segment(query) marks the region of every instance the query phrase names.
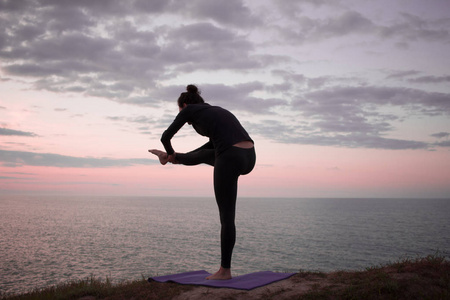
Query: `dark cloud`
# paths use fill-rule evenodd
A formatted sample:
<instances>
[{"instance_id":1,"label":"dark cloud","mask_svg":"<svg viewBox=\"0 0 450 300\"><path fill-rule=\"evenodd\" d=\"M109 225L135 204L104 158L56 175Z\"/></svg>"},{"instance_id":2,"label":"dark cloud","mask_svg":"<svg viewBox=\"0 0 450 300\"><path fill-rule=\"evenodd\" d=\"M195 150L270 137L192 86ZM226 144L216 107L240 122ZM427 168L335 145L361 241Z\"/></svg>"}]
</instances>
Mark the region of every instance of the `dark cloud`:
<instances>
[{"instance_id":1,"label":"dark cloud","mask_svg":"<svg viewBox=\"0 0 450 300\"><path fill-rule=\"evenodd\" d=\"M101 97L123 103L154 106L161 101L154 97L156 82L162 79L175 76L181 72L188 73L198 70L245 70L262 68L281 60L287 60L282 56L266 55L253 55L254 45L244 36L232 29L259 23L242 1L236 0L219 3L202 0L192 1L185 3L181 1L129 1L126 5L121 1L108 1L104 3L96 1L43 1L17 1L16 5L6 1L1 1L0 23L5 30L0 33L0 57L3 61L2 71L11 76L36 78L35 87L56 92L68 92L83 93L89 96ZM180 16L185 15L187 22L179 26L150 26L143 30L135 25L140 18L146 21L148 17L162 13ZM203 19L215 22L198 22Z\"/></svg>"},{"instance_id":2,"label":"dark cloud","mask_svg":"<svg viewBox=\"0 0 450 300\"><path fill-rule=\"evenodd\" d=\"M174 29L169 34L169 43L161 53L161 57L163 61L170 61L171 63L180 64L176 71L191 72L194 70L214 70L227 69L231 70L238 69L250 69L262 67L257 59L253 58L250 54L254 47L245 37L237 35L230 30L217 27L210 23L198 23L184 26Z\"/></svg>"},{"instance_id":3,"label":"dark cloud","mask_svg":"<svg viewBox=\"0 0 450 300\"><path fill-rule=\"evenodd\" d=\"M449 136L450 138L450 133L448 132L441 132L433 134L430 136L440 139L445 139L447 140L442 141L442 140L433 144L434 146L441 147L450 147L450 140L448 140Z\"/></svg>"},{"instance_id":4,"label":"dark cloud","mask_svg":"<svg viewBox=\"0 0 450 300\"><path fill-rule=\"evenodd\" d=\"M338 36L344 36L349 34L358 33L366 33L372 31L375 26L373 22L361 14L357 12L353 11L348 11L336 17L332 18L320 23L317 28L309 28L312 36L317 36L320 38L328 38ZM311 23L309 19L307 23Z\"/></svg>"},{"instance_id":5,"label":"dark cloud","mask_svg":"<svg viewBox=\"0 0 450 300\"><path fill-rule=\"evenodd\" d=\"M379 142L380 149L386 146L391 149L403 144L397 141L384 138L383 135L394 129L391 121L402 121L401 117L381 111L383 107L400 107L406 111L415 112L419 111L423 114L436 115L450 115L450 95L438 93L428 93L412 89L368 86L361 87L335 87L304 94L302 99L295 102L295 107L301 115L311 120L312 127L323 132L335 134L334 138L340 138L339 143L351 142L347 145L353 148L353 141L360 141L364 145L371 148L375 147L374 143ZM412 143L408 142L406 148L422 148L427 145L423 143ZM351 141L346 137L354 137ZM387 146L393 144L396 146Z\"/></svg>"},{"instance_id":6,"label":"dark cloud","mask_svg":"<svg viewBox=\"0 0 450 300\"><path fill-rule=\"evenodd\" d=\"M378 26L377 30L380 36L389 38L393 37L402 39L404 41L415 41L420 40L432 42L439 41L448 41L450 37L450 31L446 25L442 23L430 22L418 16L407 13L400 13L400 21L389 26Z\"/></svg>"},{"instance_id":7,"label":"dark cloud","mask_svg":"<svg viewBox=\"0 0 450 300\"><path fill-rule=\"evenodd\" d=\"M422 72L416 70L412 70L396 71L388 70L383 72L388 73L386 79L397 79L413 83L420 83L429 84L427 83L436 84L450 82L450 75L438 76L433 76L427 75L417 76L423 74Z\"/></svg>"},{"instance_id":8,"label":"dark cloud","mask_svg":"<svg viewBox=\"0 0 450 300\"><path fill-rule=\"evenodd\" d=\"M386 79L403 79L408 77L417 75L421 73L420 71L414 70L400 70L402 71L394 70L387 70L386 73L388 73Z\"/></svg>"},{"instance_id":9,"label":"dark cloud","mask_svg":"<svg viewBox=\"0 0 450 300\"><path fill-rule=\"evenodd\" d=\"M5 172L5 174L20 175L27 175L31 176L38 175L37 173L33 173L17 172Z\"/></svg>"},{"instance_id":10,"label":"dark cloud","mask_svg":"<svg viewBox=\"0 0 450 300\"><path fill-rule=\"evenodd\" d=\"M297 102L306 115L329 115L336 114L345 117L351 113L354 114L361 111L363 106L370 106L374 107L386 105L399 106L412 111L418 111L424 114L431 115L445 115L450 114L450 94L435 92L428 92L412 88L368 86L352 87L340 87L338 86L304 94L304 100Z\"/></svg>"},{"instance_id":11,"label":"dark cloud","mask_svg":"<svg viewBox=\"0 0 450 300\"><path fill-rule=\"evenodd\" d=\"M124 117L114 116L110 116L106 117L108 120L115 121L121 121L125 119Z\"/></svg>"},{"instance_id":12,"label":"dark cloud","mask_svg":"<svg viewBox=\"0 0 450 300\"><path fill-rule=\"evenodd\" d=\"M213 20L221 24L229 26L236 26L248 28L249 27L253 27L261 24L261 21L253 15L249 8L243 4L242 0L215 1L205 0L197 0L195 1L187 1L186 5L189 9L187 10L193 18L197 18L201 17Z\"/></svg>"},{"instance_id":13,"label":"dark cloud","mask_svg":"<svg viewBox=\"0 0 450 300\"><path fill-rule=\"evenodd\" d=\"M401 150L410 149L414 150L421 149L427 149L430 147L427 143L419 141L403 140L397 139L385 138L380 136L359 134L350 134L348 135L324 136L316 135L318 136L299 137L296 139L297 143L327 146L333 146L353 148L387 149L392 150Z\"/></svg>"},{"instance_id":14,"label":"dark cloud","mask_svg":"<svg viewBox=\"0 0 450 300\"><path fill-rule=\"evenodd\" d=\"M280 143L328 146L351 148L385 149L394 150L401 150L410 149L414 150L421 149L428 149L433 146L425 142L408 140L394 139L381 136L373 133L355 132L340 133L319 131L305 124L298 125L293 123L283 122L272 120L266 120L259 123L248 124L249 130L252 134L256 134L264 136Z\"/></svg>"},{"instance_id":15,"label":"dark cloud","mask_svg":"<svg viewBox=\"0 0 450 300\"><path fill-rule=\"evenodd\" d=\"M267 120L251 125L251 132L284 143L291 143L347 147L353 148L358 147L380 149L428 149L434 146L446 146L443 144L430 144L420 141L396 139L389 138L389 133L395 130L395 122L402 122L408 113L446 116L450 115L450 95L445 93L427 92L417 89L394 87L364 86L323 86L320 90L310 91L306 88L298 89L292 85L288 85L288 89L284 92L295 94L292 98L296 99L289 104L290 112L297 115L297 117L285 117L283 122L276 120ZM295 74L279 71L278 74L288 82L308 83L309 78L300 74ZM405 112L404 116L389 113L390 108L400 108ZM330 77L324 81L331 84L337 81Z\"/></svg>"},{"instance_id":16,"label":"dark cloud","mask_svg":"<svg viewBox=\"0 0 450 300\"><path fill-rule=\"evenodd\" d=\"M21 136L36 137L37 135L37 134L30 132L28 132L16 130L4 128L0 128L0 135L9 136Z\"/></svg>"},{"instance_id":17,"label":"dark cloud","mask_svg":"<svg viewBox=\"0 0 450 300\"><path fill-rule=\"evenodd\" d=\"M363 36L365 40L376 39L393 39L406 47L410 42L421 41L433 42L450 41L450 31L448 28L448 22L436 22L428 21L420 17L406 13L401 13L395 22L387 25L382 25L359 12L354 10L335 10L336 12L321 18L312 18L298 9L293 8L292 12L283 15L291 17L287 19L289 26L276 27L280 35L288 39L286 42L297 43L309 43L353 35L358 35ZM282 1L278 3L281 7L286 2L291 1ZM287 10L284 7L282 11Z\"/></svg>"},{"instance_id":18,"label":"dark cloud","mask_svg":"<svg viewBox=\"0 0 450 300\"><path fill-rule=\"evenodd\" d=\"M136 165L151 165L160 163L152 159L135 158L125 159L98 158L66 156L57 154L14 151L0 150L0 162L2 162L4 166L15 167L26 165L31 166L42 166L66 168L97 168L120 167L126 167Z\"/></svg>"},{"instance_id":19,"label":"dark cloud","mask_svg":"<svg viewBox=\"0 0 450 300\"><path fill-rule=\"evenodd\" d=\"M7 180L33 180L30 178L16 177L4 176L0 176L0 179Z\"/></svg>"},{"instance_id":20,"label":"dark cloud","mask_svg":"<svg viewBox=\"0 0 450 300\"><path fill-rule=\"evenodd\" d=\"M441 138L446 138L450 137L450 133L446 132L438 132L440 133L436 133L431 135L432 137Z\"/></svg>"},{"instance_id":21,"label":"dark cloud","mask_svg":"<svg viewBox=\"0 0 450 300\"><path fill-rule=\"evenodd\" d=\"M438 142L434 144L435 146L444 147L450 147L450 141L441 141L443 142Z\"/></svg>"},{"instance_id":22,"label":"dark cloud","mask_svg":"<svg viewBox=\"0 0 450 300\"><path fill-rule=\"evenodd\" d=\"M441 83L450 82L450 75L448 76L423 76L410 79L409 80L410 82L415 83Z\"/></svg>"},{"instance_id":23,"label":"dark cloud","mask_svg":"<svg viewBox=\"0 0 450 300\"><path fill-rule=\"evenodd\" d=\"M299 63L279 49L287 44L302 45L347 37L360 37L360 42L390 40L405 46L414 41L449 42L449 20L429 20L409 14L401 14L391 21L376 20L361 12L341 6L340 1L308 0L301 1L289 0L272 1L277 8L257 16L242 0L219 1L201 0L184 1L172 0L91 1L51 0L7 1L0 0L0 58L2 62L2 72L12 78L25 76L28 83L33 80L34 88L58 92L67 92L105 98L116 102L160 108L164 106L174 111L173 115L166 114L158 118L110 116L109 121L137 123L140 131L149 135L147 125L158 128L164 127L172 121L177 110L176 99L186 89L184 85L164 85L165 80L200 71L236 71L245 75L269 73L281 80L267 84L253 79L241 84L199 83L206 101L232 110L248 112L267 119L253 128L259 134L277 141L309 144L396 149L420 149L428 147L425 142L388 139L395 122L400 122L404 116L391 114L387 109L393 106L409 113L431 116L447 116L450 112L450 95L411 88L388 86L373 86L362 79L338 77L325 74L311 77L291 71L290 65ZM384 71L388 80L394 79L409 83L448 83L450 76L434 76L413 69L400 71ZM319 17L307 13L307 9L323 9L324 14ZM254 35L267 36L267 44L256 44ZM15 131L17 135L35 136L31 133ZM277 48L275 52L265 51L271 47ZM282 117L286 120L285 124L277 123ZM75 164L88 159L79 157ZM171 25L164 18L176 20ZM3 130L0 135L12 135ZM293 114L297 118L290 122Z\"/></svg>"},{"instance_id":24,"label":"dark cloud","mask_svg":"<svg viewBox=\"0 0 450 300\"><path fill-rule=\"evenodd\" d=\"M372 21L356 11L348 11L339 15L322 19L314 19L304 15L291 20L296 26L282 27L278 28L281 36L283 36L288 39L291 43L306 43L315 42L327 39L345 36L352 34L362 34L375 33L376 29L376 25Z\"/></svg>"},{"instance_id":25,"label":"dark cloud","mask_svg":"<svg viewBox=\"0 0 450 300\"><path fill-rule=\"evenodd\" d=\"M144 15L156 16L160 14L175 14L188 16L193 19L207 19L212 20L220 24L231 26L244 26L246 27L258 24L258 19L252 15L250 9L239 0L232 0L221 2L214 2L206 0L179 1L175 0L132 0L125 2L119 0L97 1L81 0L77 1L61 0L41 0L33 1L35 8L44 8L49 11L48 17L59 17L63 16L67 18L67 22L60 22L58 25L65 27L64 23L74 25L89 23L90 19L89 16L94 15L99 18L118 17ZM11 11L17 11L24 8L23 4L7 5Z\"/></svg>"},{"instance_id":26,"label":"dark cloud","mask_svg":"<svg viewBox=\"0 0 450 300\"><path fill-rule=\"evenodd\" d=\"M115 186L121 186L122 184L113 183L97 182L80 182L75 181L71 182L61 182L53 183L52 181L52 185L98 185Z\"/></svg>"},{"instance_id":27,"label":"dark cloud","mask_svg":"<svg viewBox=\"0 0 450 300\"><path fill-rule=\"evenodd\" d=\"M329 5L334 6L338 1L315 0L304 0L300 1L296 0L279 0L275 2L276 8L280 11L281 15L288 17L293 18L299 17L303 12L303 7L308 6L319 7L323 5Z\"/></svg>"}]
</instances>

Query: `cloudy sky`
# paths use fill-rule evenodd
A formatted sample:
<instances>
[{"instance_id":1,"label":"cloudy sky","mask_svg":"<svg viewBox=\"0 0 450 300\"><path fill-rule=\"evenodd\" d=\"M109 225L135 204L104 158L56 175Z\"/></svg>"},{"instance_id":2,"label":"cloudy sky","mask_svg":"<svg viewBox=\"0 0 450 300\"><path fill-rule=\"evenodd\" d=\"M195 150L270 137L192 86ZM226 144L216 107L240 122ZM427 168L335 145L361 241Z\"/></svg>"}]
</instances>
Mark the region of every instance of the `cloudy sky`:
<instances>
[{"instance_id":1,"label":"cloudy sky","mask_svg":"<svg viewBox=\"0 0 450 300\"><path fill-rule=\"evenodd\" d=\"M256 142L258 160L254 172L241 178L240 195L257 197L450 197L450 2L446 0L339 0L333 1L311 0L129 0L0 0L0 99L0 192L5 193L36 193L165 196L212 196L212 169L207 166L161 166L147 150L153 148L161 148L160 135L179 112L175 101L188 83L198 84L207 103L229 109L238 117ZM175 151L182 152L193 149L207 141L187 125L173 139Z\"/></svg>"}]
</instances>

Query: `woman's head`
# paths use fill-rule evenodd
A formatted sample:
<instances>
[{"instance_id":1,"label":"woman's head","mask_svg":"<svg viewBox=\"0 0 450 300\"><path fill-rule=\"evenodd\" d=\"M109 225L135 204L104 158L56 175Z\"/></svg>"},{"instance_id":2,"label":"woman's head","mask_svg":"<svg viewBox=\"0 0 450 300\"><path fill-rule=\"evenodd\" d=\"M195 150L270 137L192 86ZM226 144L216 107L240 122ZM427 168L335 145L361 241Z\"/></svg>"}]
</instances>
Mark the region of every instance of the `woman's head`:
<instances>
[{"instance_id":1,"label":"woman's head","mask_svg":"<svg viewBox=\"0 0 450 300\"><path fill-rule=\"evenodd\" d=\"M205 103L203 99L200 95L201 93L195 85L188 85L186 88L187 92L183 92L178 99L178 104L179 108L183 108L185 103L186 104L194 104Z\"/></svg>"}]
</instances>

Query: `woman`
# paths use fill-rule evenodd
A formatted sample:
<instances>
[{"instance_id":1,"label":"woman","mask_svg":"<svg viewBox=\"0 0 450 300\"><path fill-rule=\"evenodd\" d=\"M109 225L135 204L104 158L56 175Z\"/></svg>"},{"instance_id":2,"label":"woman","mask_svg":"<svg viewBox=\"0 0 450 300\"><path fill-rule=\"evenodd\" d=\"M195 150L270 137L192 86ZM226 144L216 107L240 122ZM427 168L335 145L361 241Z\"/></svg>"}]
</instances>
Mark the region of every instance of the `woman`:
<instances>
[{"instance_id":1,"label":"woman","mask_svg":"<svg viewBox=\"0 0 450 300\"><path fill-rule=\"evenodd\" d=\"M204 163L214 166L214 191L219 210L221 226L221 262L220 269L214 274L206 278L213 280L224 280L231 279L231 259L236 237L235 222L235 213L238 177L250 173L255 164L256 156L253 141L234 115L225 109L205 103L197 87L193 85L187 85L187 92L182 92L178 100L179 113L173 122L162 135L161 141L166 151L148 150L159 157L160 162L164 165L168 162L186 165L196 165ZM197 149L187 153L176 153L171 144L171 139L186 122L192 126L201 135L209 137L209 142Z\"/></svg>"}]
</instances>

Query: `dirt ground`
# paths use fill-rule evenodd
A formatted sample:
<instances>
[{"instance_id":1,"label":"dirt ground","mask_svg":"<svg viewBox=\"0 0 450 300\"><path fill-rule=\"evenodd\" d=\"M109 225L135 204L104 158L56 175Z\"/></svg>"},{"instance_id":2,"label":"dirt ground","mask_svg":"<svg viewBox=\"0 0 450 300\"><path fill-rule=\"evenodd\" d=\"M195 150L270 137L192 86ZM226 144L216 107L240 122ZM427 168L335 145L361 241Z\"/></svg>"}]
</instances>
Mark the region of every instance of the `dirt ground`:
<instances>
[{"instance_id":1,"label":"dirt ground","mask_svg":"<svg viewBox=\"0 0 450 300\"><path fill-rule=\"evenodd\" d=\"M450 299L450 263L442 259L424 259L413 263L407 262L383 267L351 272L339 271L329 273L309 272L301 272L287 279L248 291L220 288L196 287L177 296L173 299L182 300L240 299L254 300L252 299L274 299L278 300L297 299L417 299Z\"/></svg>"},{"instance_id":2,"label":"dirt ground","mask_svg":"<svg viewBox=\"0 0 450 300\"><path fill-rule=\"evenodd\" d=\"M319 289L323 287L333 285L333 283L322 276L318 275L310 275L302 279L300 275L295 275L290 278L248 291L225 288L197 287L181 294L174 298L177 300L200 300L223 299L246 299L250 300L255 299L291 299L295 297L306 293L314 289Z\"/></svg>"}]
</instances>

